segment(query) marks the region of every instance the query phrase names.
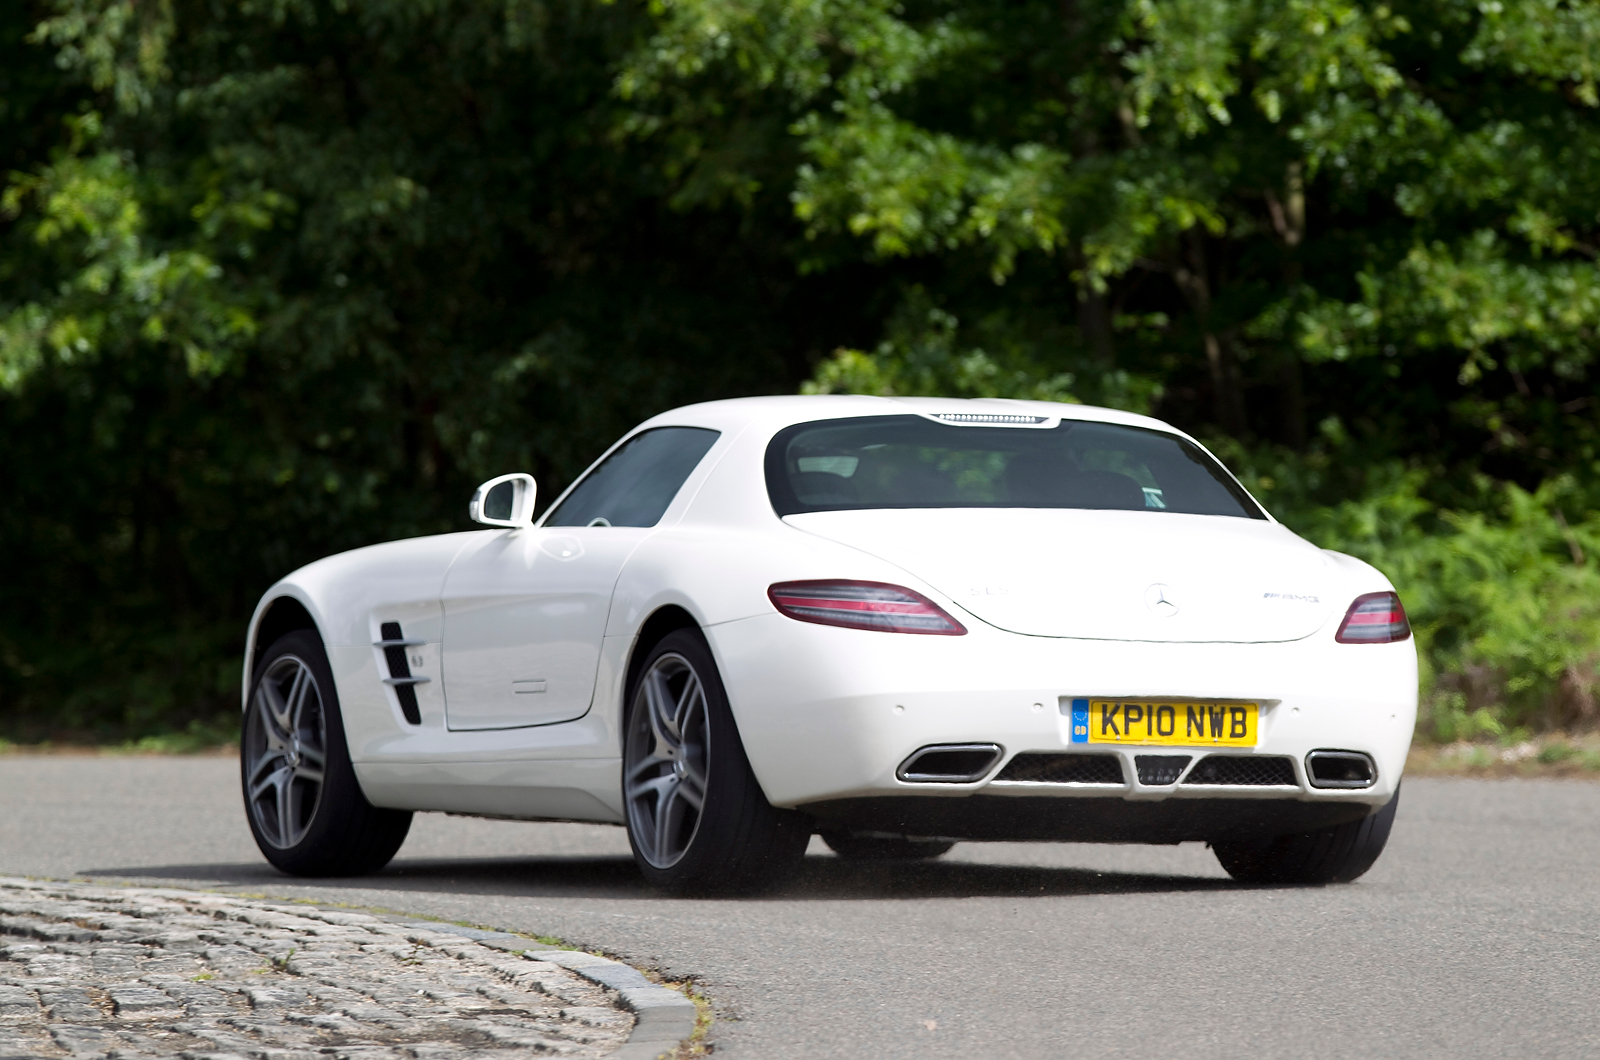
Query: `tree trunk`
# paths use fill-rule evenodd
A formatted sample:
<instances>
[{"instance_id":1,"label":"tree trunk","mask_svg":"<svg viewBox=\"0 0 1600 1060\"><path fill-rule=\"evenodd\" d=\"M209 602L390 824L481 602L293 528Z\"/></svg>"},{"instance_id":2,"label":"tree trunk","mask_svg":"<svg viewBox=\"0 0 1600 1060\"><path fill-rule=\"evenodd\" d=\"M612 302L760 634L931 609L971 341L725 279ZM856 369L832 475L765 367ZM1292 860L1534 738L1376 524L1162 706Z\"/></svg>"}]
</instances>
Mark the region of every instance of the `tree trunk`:
<instances>
[{"instance_id":1,"label":"tree trunk","mask_svg":"<svg viewBox=\"0 0 1600 1060\"><path fill-rule=\"evenodd\" d=\"M1242 437L1245 432L1245 425L1242 394L1237 363L1230 344L1226 343L1212 330L1203 324L1203 341L1213 392L1214 415L1219 426L1227 433L1235 437Z\"/></svg>"},{"instance_id":2,"label":"tree trunk","mask_svg":"<svg viewBox=\"0 0 1600 1060\"><path fill-rule=\"evenodd\" d=\"M1280 383L1284 398L1282 425L1286 443L1297 450L1303 450L1308 440L1307 418L1303 384L1301 361L1297 350L1289 346L1283 352L1283 360L1280 371Z\"/></svg>"},{"instance_id":3,"label":"tree trunk","mask_svg":"<svg viewBox=\"0 0 1600 1060\"><path fill-rule=\"evenodd\" d=\"M1270 217L1284 248L1284 280L1287 292L1292 296L1301 284L1301 267L1296 251L1306 236L1306 208L1303 164L1298 160L1286 165L1283 201L1270 186L1265 194ZM1285 405L1282 426L1287 443L1296 449L1304 449L1308 435L1301 361L1292 341L1283 348L1280 383Z\"/></svg>"},{"instance_id":4,"label":"tree trunk","mask_svg":"<svg viewBox=\"0 0 1600 1060\"><path fill-rule=\"evenodd\" d=\"M1173 276L1196 318L1200 329L1213 396L1213 412L1216 423L1225 433L1241 438L1245 432L1245 417L1242 390L1237 363L1230 345L1217 334L1211 324L1211 301L1203 231L1196 227L1184 232L1178 263L1173 271Z\"/></svg>"},{"instance_id":5,"label":"tree trunk","mask_svg":"<svg viewBox=\"0 0 1600 1060\"><path fill-rule=\"evenodd\" d=\"M1116 358L1111 311L1105 292L1095 289L1093 284L1085 280L1077 285L1078 307L1078 323L1083 342L1100 368L1109 371L1116 367Z\"/></svg>"}]
</instances>

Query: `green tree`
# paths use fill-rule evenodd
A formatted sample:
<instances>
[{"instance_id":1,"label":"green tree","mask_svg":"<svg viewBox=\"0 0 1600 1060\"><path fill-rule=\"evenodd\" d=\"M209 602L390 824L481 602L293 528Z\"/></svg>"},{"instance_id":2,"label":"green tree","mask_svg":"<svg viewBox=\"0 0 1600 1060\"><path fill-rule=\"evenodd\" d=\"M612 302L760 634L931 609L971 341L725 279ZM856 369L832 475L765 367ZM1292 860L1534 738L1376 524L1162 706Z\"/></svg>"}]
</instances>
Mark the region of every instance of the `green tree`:
<instances>
[{"instance_id":1,"label":"green tree","mask_svg":"<svg viewBox=\"0 0 1600 1060\"><path fill-rule=\"evenodd\" d=\"M1320 540L1370 556L1405 580L1441 691L1466 697L1439 717L1522 724L1563 687L1593 699L1594 625L1584 607L1600 473L1594 357L1600 246L1599 2L1595 0L1065 0L611 0L21 0L0 13L0 489L0 726L139 733L227 712L243 623L260 591L294 565L342 547L464 526L463 499L478 478L517 467L535 472L548 498L619 432L656 410L695 399L797 389L1068 398L1150 411L1212 440L1279 514ZM1527 644L1542 614L1552 635Z\"/></svg>"},{"instance_id":2,"label":"green tree","mask_svg":"<svg viewBox=\"0 0 1600 1060\"><path fill-rule=\"evenodd\" d=\"M822 270L852 259L916 259L945 274L937 300L1011 306L1019 330L1038 330L1021 306L1055 305L1055 318L1077 324L1069 340L1036 356L1044 369L1073 364L1086 397L1118 367L1163 384L1183 418L1227 434L1305 445L1317 418L1338 412L1389 451L1437 450L1440 405L1448 406L1454 444L1519 439L1502 473L1533 478L1564 466L1575 429L1589 447L1593 431L1562 418L1561 405L1588 397L1597 268L1595 65L1600 56L1600 6L1584 0L1481 4L1441 0L1397 4L1346 0L1070 0L1066 4L975 0L662 0L656 35L634 53L618 85L637 110L631 128L668 141L680 158L682 196L772 185L768 162L783 134L799 163L780 183L808 237L803 263ZM996 283L1019 282L1020 297L967 295L979 263ZM787 115L785 135L768 119L752 149L752 112ZM1306 392L1333 384L1359 387L1349 403ZM1398 383L1411 395L1370 402L1370 388Z\"/></svg>"},{"instance_id":3,"label":"green tree","mask_svg":"<svg viewBox=\"0 0 1600 1060\"><path fill-rule=\"evenodd\" d=\"M782 239L735 213L673 211L652 149L617 142L620 112L610 90L615 64L647 25L640 11L573 0L375 0L242 3L63 0L6 9L7 177L0 228L0 553L0 710L10 728L138 733L226 712L235 693L244 620L270 581L318 555L383 539L466 527L465 502L475 481L511 469L533 470L548 498L633 422L669 406L707 397L794 389L821 343L806 304L839 285L831 276L797 283Z\"/></svg>"}]
</instances>

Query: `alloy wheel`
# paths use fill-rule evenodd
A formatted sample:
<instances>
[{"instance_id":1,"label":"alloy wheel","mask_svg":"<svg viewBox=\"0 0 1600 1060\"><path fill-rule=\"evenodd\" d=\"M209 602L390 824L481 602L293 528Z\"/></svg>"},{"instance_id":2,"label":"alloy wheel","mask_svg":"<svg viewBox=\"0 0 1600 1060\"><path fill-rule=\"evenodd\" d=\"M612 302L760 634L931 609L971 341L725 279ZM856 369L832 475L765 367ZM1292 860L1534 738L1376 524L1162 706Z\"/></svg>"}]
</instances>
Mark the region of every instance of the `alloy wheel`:
<instances>
[{"instance_id":1,"label":"alloy wheel","mask_svg":"<svg viewBox=\"0 0 1600 1060\"><path fill-rule=\"evenodd\" d=\"M689 661L677 653L665 653L656 659L641 679L630 714L625 751L624 792L632 837L641 856L653 867L669 868L683 858L697 833L706 799L710 738L705 686Z\"/></svg>"},{"instance_id":2,"label":"alloy wheel","mask_svg":"<svg viewBox=\"0 0 1600 1060\"><path fill-rule=\"evenodd\" d=\"M295 655L283 655L274 661L258 682L250 703L245 735L245 799L260 836L275 849L291 849L303 839L314 820L324 787L327 739L323 699L310 665Z\"/></svg>"}]
</instances>

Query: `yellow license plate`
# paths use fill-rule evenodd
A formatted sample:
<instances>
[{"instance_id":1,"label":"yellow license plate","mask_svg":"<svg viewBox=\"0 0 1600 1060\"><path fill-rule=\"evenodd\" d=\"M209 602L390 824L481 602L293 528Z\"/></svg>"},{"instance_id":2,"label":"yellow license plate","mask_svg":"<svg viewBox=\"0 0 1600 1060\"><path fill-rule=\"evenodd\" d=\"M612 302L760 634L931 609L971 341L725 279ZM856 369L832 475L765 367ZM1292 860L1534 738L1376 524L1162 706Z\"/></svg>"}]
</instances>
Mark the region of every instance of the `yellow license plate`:
<instances>
[{"instance_id":1,"label":"yellow license plate","mask_svg":"<svg viewBox=\"0 0 1600 1060\"><path fill-rule=\"evenodd\" d=\"M1073 742L1150 745L1213 746L1254 746L1257 742L1259 707L1258 703L1089 699L1084 710L1079 705L1083 700L1074 701ZM1087 732L1080 729L1086 723Z\"/></svg>"}]
</instances>

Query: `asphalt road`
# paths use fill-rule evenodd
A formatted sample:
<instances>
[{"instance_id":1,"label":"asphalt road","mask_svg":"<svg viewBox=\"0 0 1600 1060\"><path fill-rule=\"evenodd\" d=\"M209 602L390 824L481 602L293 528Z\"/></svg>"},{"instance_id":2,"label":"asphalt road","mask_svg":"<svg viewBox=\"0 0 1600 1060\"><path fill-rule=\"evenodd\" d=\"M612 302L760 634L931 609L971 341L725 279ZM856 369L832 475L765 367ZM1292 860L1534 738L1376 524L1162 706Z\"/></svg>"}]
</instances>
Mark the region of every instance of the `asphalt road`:
<instances>
[{"instance_id":1,"label":"asphalt road","mask_svg":"<svg viewBox=\"0 0 1600 1060\"><path fill-rule=\"evenodd\" d=\"M245 830L232 759L0 757L0 874L120 879L368 905L560 937L700 982L719 1015L712 1036L718 1058L965 1058L1512 1057L1596 1057L1600 1044L1600 783L1409 779L1388 853L1358 884L1325 888L1246 888L1227 881L1203 846L1152 848L964 844L937 864L853 867L814 848L800 879L788 892L761 900L663 900L640 883L619 828L509 823L420 814L401 856L380 876L307 885L269 870Z\"/></svg>"}]
</instances>

